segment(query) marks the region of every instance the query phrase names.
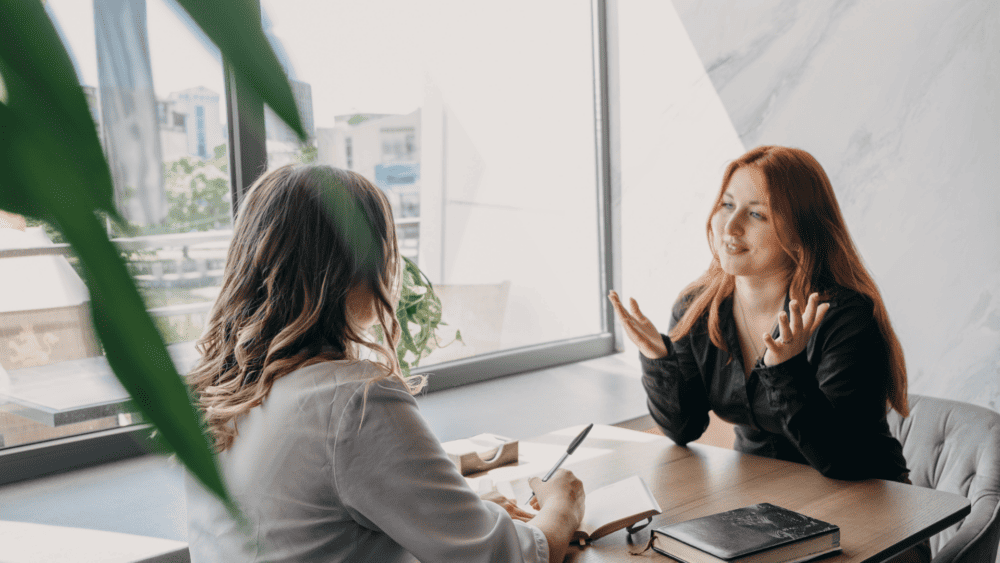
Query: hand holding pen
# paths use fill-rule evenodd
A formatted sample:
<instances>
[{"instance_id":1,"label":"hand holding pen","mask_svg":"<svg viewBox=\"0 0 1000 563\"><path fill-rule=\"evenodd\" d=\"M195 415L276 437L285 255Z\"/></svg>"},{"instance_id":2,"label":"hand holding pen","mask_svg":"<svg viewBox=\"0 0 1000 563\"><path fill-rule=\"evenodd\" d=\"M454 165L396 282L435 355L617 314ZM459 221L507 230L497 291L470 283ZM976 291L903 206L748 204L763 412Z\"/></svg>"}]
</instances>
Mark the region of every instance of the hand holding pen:
<instances>
[{"instance_id":1,"label":"hand holding pen","mask_svg":"<svg viewBox=\"0 0 1000 563\"><path fill-rule=\"evenodd\" d=\"M568 457L574 453L577 448L583 441L593 426L592 422L572 441L564 454L541 480L543 482L548 482ZM535 498L535 492L533 491L527 502L529 505Z\"/></svg>"}]
</instances>

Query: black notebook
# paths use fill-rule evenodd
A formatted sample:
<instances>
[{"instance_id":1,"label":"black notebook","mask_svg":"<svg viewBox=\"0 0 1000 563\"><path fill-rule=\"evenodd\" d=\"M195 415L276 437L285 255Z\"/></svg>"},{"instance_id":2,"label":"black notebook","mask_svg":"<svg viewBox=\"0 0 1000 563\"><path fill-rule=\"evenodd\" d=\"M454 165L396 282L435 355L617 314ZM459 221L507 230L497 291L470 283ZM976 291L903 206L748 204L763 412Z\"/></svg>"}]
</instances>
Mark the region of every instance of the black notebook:
<instances>
[{"instance_id":1,"label":"black notebook","mask_svg":"<svg viewBox=\"0 0 1000 563\"><path fill-rule=\"evenodd\" d=\"M840 527L765 502L747 507L660 527L652 531L652 546L654 550L686 563L786 563L807 561L840 550Z\"/></svg>"}]
</instances>

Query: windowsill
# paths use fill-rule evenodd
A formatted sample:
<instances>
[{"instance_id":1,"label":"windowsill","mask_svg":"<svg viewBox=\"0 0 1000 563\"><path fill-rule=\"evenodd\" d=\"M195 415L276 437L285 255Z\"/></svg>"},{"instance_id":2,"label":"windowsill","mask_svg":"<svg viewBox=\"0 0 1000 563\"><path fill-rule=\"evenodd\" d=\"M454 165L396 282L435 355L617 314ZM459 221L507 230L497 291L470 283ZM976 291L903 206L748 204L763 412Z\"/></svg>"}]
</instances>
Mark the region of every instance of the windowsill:
<instances>
[{"instance_id":1,"label":"windowsill","mask_svg":"<svg viewBox=\"0 0 1000 563\"><path fill-rule=\"evenodd\" d=\"M539 435L558 428L584 423L613 424L624 423L646 415L645 394L641 386L638 362L630 353L607 356L475 383L419 396L418 401L421 411L440 440L445 441L487 432L520 439ZM4 507L0 519L87 528L182 540L186 539L186 512L183 494L183 477L180 467L163 457L141 456L53 475L35 478L0 486L0 506ZM14 457L21 448L14 447L0 456L0 476L6 472L5 461ZM126 508L106 499L128 499ZM29 455L19 463L33 463Z\"/></svg>"},{"instance_id":2,"label":"windowsill","mask_svg":"<svg viewBox=\"0 0 1000 563\"><path fill-rule=\"evenodd\" d=\"M618 353L609 356L511 375L419 396L418 401L422 413L439 439L445 441L467 437L486 432L514 438L525 438L542 434L559 428L586 423L615 424L630 420L647 414L645 395L640 382L641 369L637 359L630 354Z\"/></svg>"}]
</instances>

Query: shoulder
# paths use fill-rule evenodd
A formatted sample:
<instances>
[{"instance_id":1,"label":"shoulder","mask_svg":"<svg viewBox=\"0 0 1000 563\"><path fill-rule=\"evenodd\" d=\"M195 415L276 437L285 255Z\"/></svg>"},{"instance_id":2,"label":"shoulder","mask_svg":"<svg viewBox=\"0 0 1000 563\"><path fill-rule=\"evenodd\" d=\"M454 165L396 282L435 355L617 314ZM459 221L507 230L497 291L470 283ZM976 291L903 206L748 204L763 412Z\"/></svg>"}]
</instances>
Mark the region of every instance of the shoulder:
<instances>
[{"instance_id":1,"label":"shoulder","mask_svg":"<svg viewBox=\"0 0 1000 563\"><path fill-rule=\"evenodd\" d=\"M369 377L340 381L335 392L324 399L328 413L328 438L342 447L347 443L363 449L372 443L392 441L399 435L413 432L419 424L415 421L421 418L417 402L403 382L394 377L373 378ZM372 368L381 369L376 363Z\"/></svg>"},{"instance_id":2,"label":"shoulder","mask_svg":"<svg viewBox=\"0 0 1000 563\"><path fill-rule=\"evenodd\" d=\"M396 377L386 377L386 369L379 364L366 360L348 362L327 362L323 364L341 364L325 368L334 379L330 382L349 391L353 399L361 399L365 402L393 402L400 401L416 403L406 385Z\"/></svg>"},{"instance_id":3,"label":"shoulder","mask_svg":"<svg viewBox=\"0 0 1000 563\"><path fill-rule=\"evenodd\" d=\"M875 306L874 301L866 295L848 288L837 286L824 292L821 301L829 303L829 308L826 318L829 319L833 316L842 316L857 320L873 319Z\"/></svg>"},{"instance_id":4,"label":"shoulder","mask_svg":"<svg viewBox=\"0 0 1000 563\"><path fill-rule=\"evenodd\" d=\"M674 304L672 309L673 317L678 320L684 315L695 300L705 290L705 286L696 286L694 287L687 287L681 292Z\"/></svg>"},{"instance_id":5,"label":"shoulder","mask_svg":"<svg viewBox=\"0 0 1000 563\"><path fill-rule=\"evenodd\" d=\"M310 395L318 403L341 409L356 407L361 408L361 403L404 401L408 399L415 404L407 386L396 377L385 377L385 368L376 363L366 360L350 361L342 360L320 362L299 369L277 380L272 391L282 394L291 392L297 395Z\"/></svg>"},{"instance_id":6,"label":"shoulder","mask_svg":"<svg viewBox=\"0 0 1000 563\"><path fill-rule=\"evenodd\" d=\"M829 303L829 307L813 338L825 348L834 347L857 338L861 338L872 343L881 340L879 327L875 317L875 303L869 296L847 288L837 287L825 293L824 298L820 301Z\"/></svg>"}]
</instances>

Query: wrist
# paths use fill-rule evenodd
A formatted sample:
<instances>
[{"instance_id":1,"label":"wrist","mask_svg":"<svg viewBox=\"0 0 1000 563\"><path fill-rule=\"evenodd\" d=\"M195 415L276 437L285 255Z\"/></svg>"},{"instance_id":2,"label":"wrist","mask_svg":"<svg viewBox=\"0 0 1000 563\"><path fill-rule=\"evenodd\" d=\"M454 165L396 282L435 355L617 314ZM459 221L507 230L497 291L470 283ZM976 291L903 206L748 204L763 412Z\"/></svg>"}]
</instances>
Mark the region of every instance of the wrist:
<instances>
[{"instance_id":1,"label":"wrist","mask_svg":"<svg viewBox=\"0 0 1000 563\"><path fill-rule=\"evenodd\" d=\"M660 353L657 351L648 351L648 353L645 351L640 351L643 356L648 360L660 360L664 359L668 356L669 352L665 350Z\"/></svg>"},{"instance_id":2,"label":"wrist","mask_svg":"<svg viewBox=\"0 0 1000 563\"><path fill-rule=\"evenodd\" d=\"M640 352L647 360L661 360L665 359L669 356L671 347L671 342L668 336L660 334L660 339L659 346L656 346L657 342L650 342L645 351L640 348Z\"/></svg>"},{"instance_id":3,"label":"wrist","mask_svg":"<svg viewBox=\"0 0 1000 563\"><path fill-rule=\"evenodd\" d=\"M540 509L539 514L545 513L554 521L573 530L577 528L582 519L582 511L579 511L576 503L567 498L550 498Z\"/></svg>"}]
</instances>

